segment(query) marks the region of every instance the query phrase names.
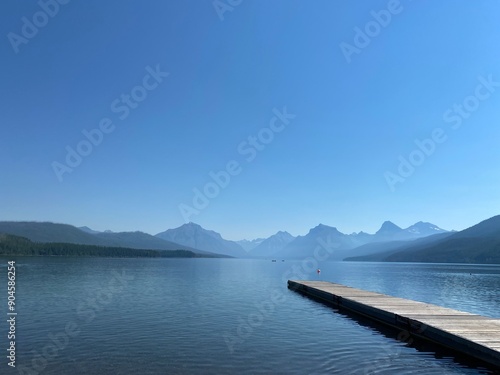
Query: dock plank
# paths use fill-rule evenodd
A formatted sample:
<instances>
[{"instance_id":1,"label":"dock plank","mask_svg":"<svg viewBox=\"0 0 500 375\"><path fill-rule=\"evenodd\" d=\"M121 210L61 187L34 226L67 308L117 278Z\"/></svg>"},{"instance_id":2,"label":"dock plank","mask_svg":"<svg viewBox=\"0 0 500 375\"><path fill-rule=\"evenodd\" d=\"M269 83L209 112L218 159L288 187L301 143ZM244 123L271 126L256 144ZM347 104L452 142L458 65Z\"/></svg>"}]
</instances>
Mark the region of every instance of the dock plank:
<instances>
[{"instance_id":1,"label":"dock plank","mask_svg":"<svg viewBox=\"0 0 500 375\"><path fill-rule=\"evenodd\" d=\"M288 280L288 287L294 291L320 299L336 307L341 308L406 331L415 336L432 341L436 343L466 354L500 368L500 319L492 318L435 305L386 295L380 293L362 290L339 284L321 281L300 281Z\"/></svg>"}]
</instances>

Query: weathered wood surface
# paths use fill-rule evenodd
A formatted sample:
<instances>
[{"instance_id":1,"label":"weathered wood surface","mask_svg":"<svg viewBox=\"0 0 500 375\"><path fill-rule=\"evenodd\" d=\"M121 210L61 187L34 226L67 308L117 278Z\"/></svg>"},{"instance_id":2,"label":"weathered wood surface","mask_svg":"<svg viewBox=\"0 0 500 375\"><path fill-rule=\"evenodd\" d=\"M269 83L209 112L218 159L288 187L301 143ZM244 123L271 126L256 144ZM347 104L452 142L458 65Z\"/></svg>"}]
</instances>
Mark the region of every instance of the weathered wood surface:
<instances>
[{"instance_id":1,"label":"weathered wood surface","mask_svg":"<svg viewBox=\"0 0 500 375\"><path fill-rule=\"evenodd\" d=\"M300 293L321 299L337 307L345 309L397 328L403 329L418 337L426 339L484 361L500 368L500 319L491 318L426 303L405 299L353 288L343 285L320 281L298 281L288 280L288 287Z\"/></svg>"}]
</instances>

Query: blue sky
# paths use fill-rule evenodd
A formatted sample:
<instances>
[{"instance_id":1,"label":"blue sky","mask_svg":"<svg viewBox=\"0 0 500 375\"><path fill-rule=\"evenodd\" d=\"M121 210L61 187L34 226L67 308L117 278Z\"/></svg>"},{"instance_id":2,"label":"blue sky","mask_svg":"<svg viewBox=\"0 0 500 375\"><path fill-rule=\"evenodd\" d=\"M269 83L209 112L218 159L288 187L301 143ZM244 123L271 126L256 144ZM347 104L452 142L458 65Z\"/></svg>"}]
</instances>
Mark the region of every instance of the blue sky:
<instances>
[{"instance_id":1,"label":"blue sky","mask_svg":"<svg viewBox=\"0 0 500 375\"><path fill-rule=\"evenodd\" d=\"M273 1L219 1L219 16L212 1L96 1L57 3L47 0L50 17L38 2L6 2L0 5L1 56L0 220L52 221L113 231L139 230L154 234L191 220L230 239L264 237L283 229L300 236L321 222L347 233L358 231L375 232L386 219L406 228L417 221L430 221L446 229L460 230L500 212L500 105L500 26L497 19L500 3L489 1L377 1L363 2L277 0ZM71 172L56 173L53 165L66 166L67 147L76 151L80 142L89 142L82 132L98 128L103 119L112 122L90 150L84 143L79 150L86 154ZM224 170L231 160L238 168L227 184L215 190L210 173ZM194 207L195 188L202 192L209 185L208 202ZM432 138L436 131L440 134L423 154L414 141ZM288 123L274 121L276 131L269 127L275 111L289 113ZM346 55L340 46L350 45L357 52ZM192 207L191 215L181 215L180 207ZM25 21L38 23L36 36ZM257 137L259 147L249 144L248 136ZM400 167L402 158L413 167ZM136 100L123 101L134 92ZM250 148L256 150L250 162ZM157 80L150 73L156 70Z\"/></svg>"}]
</instances>

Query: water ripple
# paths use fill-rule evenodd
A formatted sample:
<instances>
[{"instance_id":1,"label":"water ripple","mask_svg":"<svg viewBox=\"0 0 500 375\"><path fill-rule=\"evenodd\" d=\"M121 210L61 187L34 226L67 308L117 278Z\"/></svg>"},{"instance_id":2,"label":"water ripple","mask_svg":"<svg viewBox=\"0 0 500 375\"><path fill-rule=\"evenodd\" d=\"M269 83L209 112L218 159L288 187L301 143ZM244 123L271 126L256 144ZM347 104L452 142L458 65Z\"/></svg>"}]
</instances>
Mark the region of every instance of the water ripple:
<instances>
[{"instance_id":1,"label":"water ripple","mask_svg":"<svg viewBox=\"0 0 500 375\"><path fill-rule=\"evenodd\" d=\"M479 374L488 372L423 348L411 347L396 340L393 333L341 313L329 307L288 290L281 278L292 262L285 264L260 261L204 259L197 260L155 259L53 259L28 258L18 261L28 272L18 274L21 286L19 308L26 318L19 326L19 362L29 364L32 358L32 349L41 352L49 340L47 335L61 333L68 322L77 324L80 331L57 356L48 363L43 374L247 374L431 374ZM332 263L321 265L323 279L384 293L493 316L500 312L500 268L475 266ZM133 278L126 286L113 292L106 303L93 304L113 276L111 270L122 270Z\"/></svg>"}]
</instances>

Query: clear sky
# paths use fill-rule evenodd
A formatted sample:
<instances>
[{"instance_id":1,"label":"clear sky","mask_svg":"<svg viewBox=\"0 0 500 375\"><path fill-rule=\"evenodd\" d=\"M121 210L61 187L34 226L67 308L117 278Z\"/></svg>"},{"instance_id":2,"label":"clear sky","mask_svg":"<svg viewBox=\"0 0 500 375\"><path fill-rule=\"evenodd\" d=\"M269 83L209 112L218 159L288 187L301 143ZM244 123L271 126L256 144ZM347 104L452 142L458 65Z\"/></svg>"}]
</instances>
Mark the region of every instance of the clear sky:
<instances>
[{"instance_id":1,"label":"clear sky","mask_svg":"<svg viewBox=\"0 0 500 375\"><path fill-rule=\"evenodd\" d=\"M346 233L357 231L375 232L386 219L406 228L419 220L429 221L446 229L463 229L500 212L500 3L488 0L350 1L263 0L179 1L69 1L65 4L46 1L4 1L0 6L1 43L0 100L0 220L52 221L103 230L123 231L138 230L153 234L192 221L234 240L267 236L283 229L300 236L319 223L334 226ZM222 173L217 188L210 174L229 168L231 174ZM210 197L200 198L192 189L205 190Z\"/></svg>"}]
</instances>

